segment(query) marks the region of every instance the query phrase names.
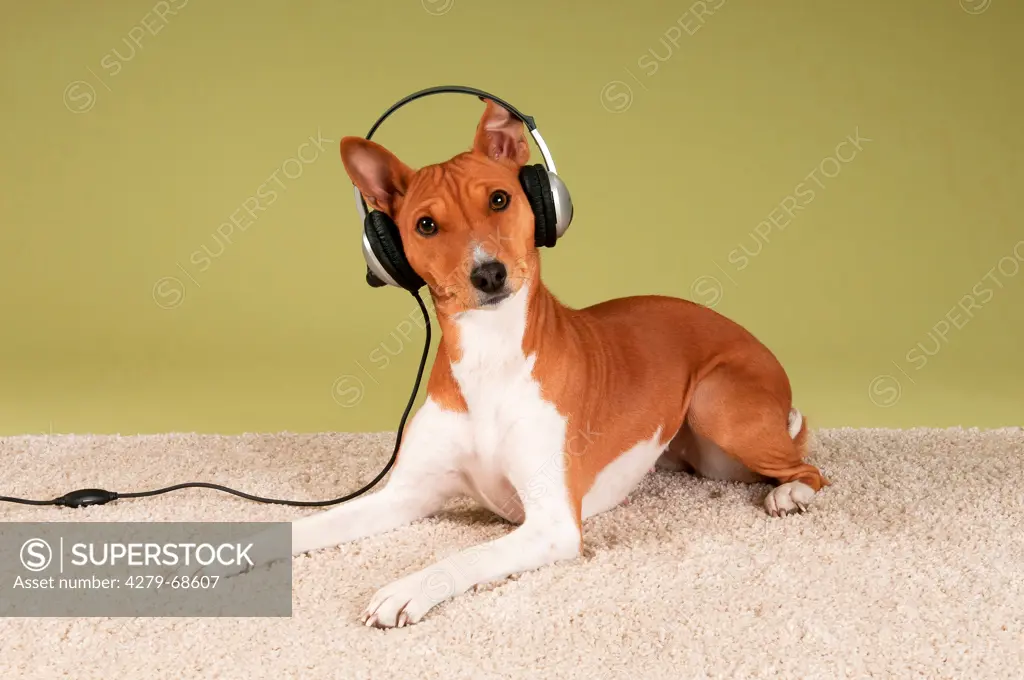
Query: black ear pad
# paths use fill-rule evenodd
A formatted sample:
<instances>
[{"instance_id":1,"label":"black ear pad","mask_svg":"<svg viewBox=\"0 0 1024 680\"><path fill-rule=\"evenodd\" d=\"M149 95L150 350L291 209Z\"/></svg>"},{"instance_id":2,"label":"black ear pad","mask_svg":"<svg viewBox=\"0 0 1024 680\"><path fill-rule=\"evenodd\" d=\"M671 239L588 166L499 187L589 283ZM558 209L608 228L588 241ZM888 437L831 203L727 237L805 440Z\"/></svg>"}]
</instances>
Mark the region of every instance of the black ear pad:
<instances>
[{"instance_id":1,"label":"black ear pad","mask_svg":"<svg viewBox=\"0 0 1024 680\"><path fill-rule=\"evenodd\" d=\"M538 164L521 167L519 174L520 183L530 203L535 219L535 246L540 247L553 247L557 239L556 225L557 221L553 196L552 195L546 167Z\"/></svg>"},{"instance_id":2,"label":"black ear pad","mask_svg":"<svg viewBox=\"0 0 1024 680\"><path fill-rule=\"evenodd\" d=\"M415 292L425 285L424 280L413 270L404 253L399 230L390 217L384 213L377 211L370 211L367 215L364 227L370 246L378 260L391 277L404 289Z\"/></svg>"}]
</instances>

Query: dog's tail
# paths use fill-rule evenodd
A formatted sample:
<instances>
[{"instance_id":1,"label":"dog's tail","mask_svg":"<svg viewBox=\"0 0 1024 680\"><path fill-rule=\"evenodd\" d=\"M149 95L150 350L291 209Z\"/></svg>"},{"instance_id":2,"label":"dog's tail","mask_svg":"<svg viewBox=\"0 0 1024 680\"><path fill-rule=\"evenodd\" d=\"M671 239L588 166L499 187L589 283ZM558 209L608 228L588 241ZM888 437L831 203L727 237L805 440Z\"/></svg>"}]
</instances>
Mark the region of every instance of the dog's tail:
<instances>
[{"instance_id":1,"label":"dog's tail","mask_svg":"<svg viewBox=\"0 0 1024 680\"><path fill-rule=\"evenodd\" d=\"M794 407L790 409L788 420L788 433L794 441L800 456L801 460L806 460L809 446L809 432L807 420L799 410ZM831 483L822 475L822 483L827 486Z\"/></svg>"},{"instance_id":2,"label":"dog's tail","mask_svg":"<svg viewBox=\"0 0 1024 680\"><path fill-rule=\"evenodd\" d=\"M788 430L789 434L794 440L802 457L806 454L807 438L808 432L806 420L801 412L794 407L790 409L788 420Z\"/></svg>"}]
</instances>

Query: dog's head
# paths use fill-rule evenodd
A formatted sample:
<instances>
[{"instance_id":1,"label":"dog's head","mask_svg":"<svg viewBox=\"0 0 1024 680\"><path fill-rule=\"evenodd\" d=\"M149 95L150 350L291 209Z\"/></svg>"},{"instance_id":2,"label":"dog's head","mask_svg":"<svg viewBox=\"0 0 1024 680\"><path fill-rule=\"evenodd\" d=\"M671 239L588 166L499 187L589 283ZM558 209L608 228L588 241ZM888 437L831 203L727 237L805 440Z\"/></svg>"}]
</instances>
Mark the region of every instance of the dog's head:
<instances>
[{"instance_id":1,"label":"dog's head","mask_svg":"<svg viewBox=\"0 0 1024 680\"><path fill-rule=\"evenodd\" d=\"M515 293L537 274L539 258L534 241L534 216L518 178L518 170L527 163L530 155L523 123L494 102L488 101L476 131L472 149L442 163L413 170L382 146L364 138L346 137L341 141L341 156L348 175L365 198L369 206L390 216L399 229L406 258L434 294L438 310L450 313L468 309L492 307Z\"/></svg>"}]
</instances>

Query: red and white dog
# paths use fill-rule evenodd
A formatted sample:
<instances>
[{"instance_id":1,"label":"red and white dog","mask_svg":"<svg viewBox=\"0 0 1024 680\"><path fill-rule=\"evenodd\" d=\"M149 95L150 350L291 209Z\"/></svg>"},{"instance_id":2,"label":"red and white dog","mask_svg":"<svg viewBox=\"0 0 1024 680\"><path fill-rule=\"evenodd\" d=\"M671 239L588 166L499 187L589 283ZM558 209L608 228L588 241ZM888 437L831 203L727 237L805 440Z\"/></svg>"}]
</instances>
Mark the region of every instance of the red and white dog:
<instances>
[{"instance_id":1,"label":"red and white dog","mask_svg":"<svg viewBox=\"0 0 1024 680\"><path fill-rule=\"evenodd\" d=\"M435 513L456 495L467 495L519 527L504 536L395 581L374 594L362 617L366 625L392 627L415 623L441 601L478 585L580 555L583 520L619 505L653 466L687 469L711 478L776 482L763 503L773 517L803 511L826 482L817 468L803 461L807 423L792 405L789 379L775 356L745 329L706 307L672 297L644 296L612 300L580 310L562 305L542 283L532 213L516 175L529 156L523 124L495 103L488 101L471 150L416 172L379 144L353 136L341 140L341 154L347 173L371 206L388 214L398 226L408 261L429 286L442 336L428 384L428 398L411 420L390 479L380 491L293 523L293 554L305 553L388 531Z\"/></svg>"}]
</instances>

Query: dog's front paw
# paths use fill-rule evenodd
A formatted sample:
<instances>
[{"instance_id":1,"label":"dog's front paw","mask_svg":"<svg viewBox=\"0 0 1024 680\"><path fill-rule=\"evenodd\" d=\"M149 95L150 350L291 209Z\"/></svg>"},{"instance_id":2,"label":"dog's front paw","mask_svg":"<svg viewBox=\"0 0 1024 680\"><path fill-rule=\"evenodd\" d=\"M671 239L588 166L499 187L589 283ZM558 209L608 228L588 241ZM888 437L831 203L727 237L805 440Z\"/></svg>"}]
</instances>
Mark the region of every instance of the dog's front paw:
<instances>
[{"instance_id":1,"label":"dog's front paw","mask_svg":"<svg viewBox=\"0 0 1024 680\"><path fill-rule=\"evenodd\" d=\"M381 589L372 597L360 620L367 626L386 628L400 627L417 623L431 609L455 594L455 580L447 571L434 569L416 573L396 581Z\"/></svg>"}]
</instances>

